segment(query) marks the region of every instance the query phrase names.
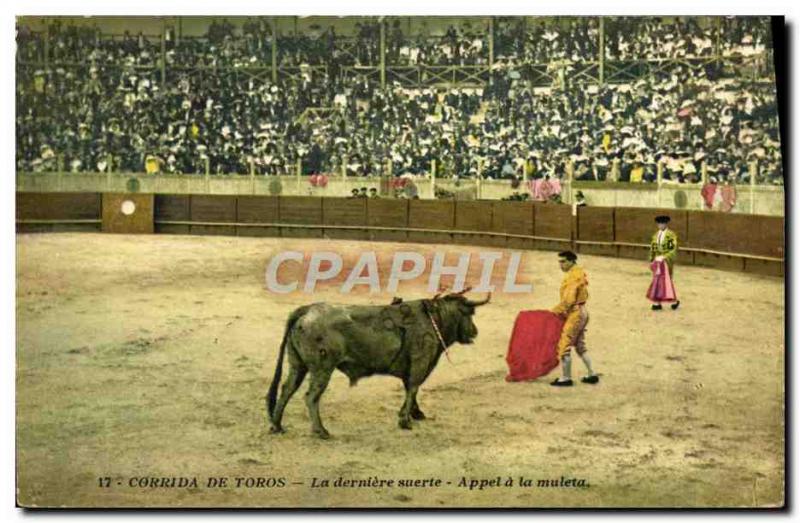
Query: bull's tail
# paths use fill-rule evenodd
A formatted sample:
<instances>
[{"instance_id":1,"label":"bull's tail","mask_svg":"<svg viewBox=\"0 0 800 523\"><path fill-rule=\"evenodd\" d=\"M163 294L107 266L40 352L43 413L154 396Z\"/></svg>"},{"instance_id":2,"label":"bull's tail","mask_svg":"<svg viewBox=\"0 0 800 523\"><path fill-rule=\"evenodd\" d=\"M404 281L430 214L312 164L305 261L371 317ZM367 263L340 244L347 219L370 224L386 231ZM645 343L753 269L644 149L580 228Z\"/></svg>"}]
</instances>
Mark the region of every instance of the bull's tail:
<instances>
[{"instance_id":1,"label":"bull's tail","mask_svg":"<svg viewBox=\"0 0 800 523\"><path fill-rule=\"evenodd\" d=\"M267 410L271 420L275 409L278 388L280 384L284 357L287 344L290 343L289 339L290 333L296 321L300 319L308 310L308 305L294 310L287 321L284 334L280 348L274 376L269 388L267 396Z\"/></svg>"}]
</instances>

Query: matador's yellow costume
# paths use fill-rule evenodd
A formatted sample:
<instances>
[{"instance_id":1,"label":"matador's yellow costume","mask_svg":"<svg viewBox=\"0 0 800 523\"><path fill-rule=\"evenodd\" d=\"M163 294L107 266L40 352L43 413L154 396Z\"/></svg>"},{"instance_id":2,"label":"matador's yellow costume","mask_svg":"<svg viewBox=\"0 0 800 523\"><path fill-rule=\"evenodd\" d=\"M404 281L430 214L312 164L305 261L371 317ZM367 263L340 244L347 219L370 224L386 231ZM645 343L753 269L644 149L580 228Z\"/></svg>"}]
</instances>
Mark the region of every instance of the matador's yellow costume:
<instances>
[{"instance_id":1,"label":"matador's yellow costume","mask_svg":"<svg viewBox=\"0 0 800 523\"><path fill-rule=\"evenodd\" d=\"M580 356L586 351L584 336L585 329L589 319L586 303L588 299L588 278L586 273L581 267L574 265L565 275L560 288L560 303L550 311L559 315L565 320L557 347L559 360L571 352L573 346Z\"/></svg>"},{"instance_id":2,"label":"matador's yellow costume","mask_svg":"<svg viewBox=\"0 0 800 523\"><path fill-rule=\"evenodd\" d=\"M675 232L668 228L666 229L657 231L651 238L650 249L650 259L651 263L657 256L662 256L667 264L671 276L672 276L674 263L678 249L678 238Z\"/></svg>"}]
</instances>

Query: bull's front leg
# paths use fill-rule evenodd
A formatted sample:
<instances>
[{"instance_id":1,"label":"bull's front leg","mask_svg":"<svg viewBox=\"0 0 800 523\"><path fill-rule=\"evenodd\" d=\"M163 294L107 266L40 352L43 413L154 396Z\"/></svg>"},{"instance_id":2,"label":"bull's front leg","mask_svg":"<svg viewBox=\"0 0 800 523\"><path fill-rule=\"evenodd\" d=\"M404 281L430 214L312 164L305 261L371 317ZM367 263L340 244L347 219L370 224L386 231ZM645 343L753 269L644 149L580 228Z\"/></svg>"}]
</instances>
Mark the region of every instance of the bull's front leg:
<instances>
[{"instance_id":1,"label":"bull's front leg","mask_svg":"<svg viewBox=\"0 0 800 523\"><path fill-rule=\"evenodd\" d=\"M412 408L410 414L412 419L417 420L422 420L426 419L425 414L421 410L417 402L416 395L414 397Z\"/></svg>"},{"instance_id":2,"label":"bull's front leg","mask_svg":"<svg viewBox=\"0 0 800 523\"><path fill-rule=\"evenodd\" d=\"M404 403L399 412L399 427L407 430L411 430L411 419L414 408L416 405L416 395L419 388L417 384L408 383L406 386L406 394Z\"/></svg>"},{"instance_id":3,"label":"bull's front leg","mask_svg":"<svg viewBox=\"0 0 800 523\"><path fill-rule=\"evenodd\" d=\"M408 373L403 381L406 391L405 401L399 413L399 425L401 429L411 430L411 419L425 419L425 416L419 408L416 398L419 388L429 374L432 367L438 357L438 341L430 332L420 335L418 344L412 346L410 357L410 365Z\"/></svg>"},{"instance_id":4,"label":"bull's front leg","mask_svg":"<svg viewBox=\"0 0 800 523\"><path fill-rule=\"evenodd\" d=\"M416 392L413 396L412 404L410 414L411 419L416 420L422 420L427 419L425 415L421 410L417 401ZM409 392L409 384L408 380L404 380L404 385L407 395ZM398 412L398 416L402 418L403 417L405 402L401 408Z\"/></svg>"}]
</instances>

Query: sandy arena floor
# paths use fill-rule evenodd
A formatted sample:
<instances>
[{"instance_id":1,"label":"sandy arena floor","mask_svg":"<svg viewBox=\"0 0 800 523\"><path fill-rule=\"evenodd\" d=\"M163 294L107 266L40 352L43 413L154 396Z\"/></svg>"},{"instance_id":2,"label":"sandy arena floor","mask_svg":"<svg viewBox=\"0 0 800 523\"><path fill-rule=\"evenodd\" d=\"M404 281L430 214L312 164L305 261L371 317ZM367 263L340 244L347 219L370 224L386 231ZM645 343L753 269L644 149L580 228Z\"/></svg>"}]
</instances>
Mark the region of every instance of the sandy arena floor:
<instances>
[{"instance_id":1,"label":"sandy arena floor","mask_svg":"<svg viewBox=\"0 0 800 523\"><path fill-rule=\"evenodd\" d=\"M401 381L386 377L367 378L351 389L345 376L337 371L322 401L322 416L334 438L325 442L312 437L301 389L289 405L284 420L287 434L269 435L264 412L264 395L273 374L285 320L292 308L311 301L387 304L393 295L342 294L330 287L314 295L266 293L263 277L266 260L278 250L380 250L457 251L459 246L446 246L197 236L66 234L17 235L17 482L19 503L28 506L121 506L554 507L678 507L773 506L783 503L784 463L784 287L781 279L678 266L676 284L684 302L678 311L651 312L644 296L650 277L646 263L589 256L579 259L590 275L590 327L587 338L602 383L554 390L545 379L524 383L505 383L505 352L516 312L554 306L561 277L554 252L525 252L521 278L534 282L532 295L499 294L475 316L480 333L474 346L453 346L450 363L444 357L419 394L420 404L430 418L408 431L398 430L396 413L403 399ZM311 487L314 481L376 477L396 480L441 479L441 487ZM141 477L197 477L198 487L143 487ZM583 479L588 486L537 487L537 480L560 480ZM499 479L502 485L471 489L460 481ZM208 477L228 477L227 487L208 488ZM420 288L397 293L408 299L429 296ZM284 478L283 488L256 478Z\"/></svg>"}]
</instances>

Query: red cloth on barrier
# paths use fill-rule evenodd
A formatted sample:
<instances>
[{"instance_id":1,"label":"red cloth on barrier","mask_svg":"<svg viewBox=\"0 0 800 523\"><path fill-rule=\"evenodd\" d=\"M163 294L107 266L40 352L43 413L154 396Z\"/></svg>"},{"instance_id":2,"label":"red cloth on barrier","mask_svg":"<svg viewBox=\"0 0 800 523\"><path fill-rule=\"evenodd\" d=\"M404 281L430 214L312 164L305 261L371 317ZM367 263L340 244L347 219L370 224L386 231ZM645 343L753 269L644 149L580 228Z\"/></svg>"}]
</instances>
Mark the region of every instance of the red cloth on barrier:
<instances>
[{"instance_id":1,"label":"red cloth on barrier","mask_svg":"<svg viewBox=\"0 0 800 523\"><path fill-rule=\"evenodd\" d=\"M735 187L730 185L723 185L720 189L721 197L722 201L721 210L724 212L730 212L735 205L737 196Z\"/></svg>"},{"instance_id":2,"label":"red cloth on barrier","mask_svg":"<svg viewBox=\"0 0 800 523\"><path fill-rule=\"evenodd\" d=\"M318 186L323 188L327 186L328 182L328 176L325 174L316 174L316 173L309 176L309 182L312 186L316 187Z\"/></svg>"},{"instance_id":3,"label":"red cloth on barrier","mask_svg":"<svg viewBox=\"0 0 800 523\"><path fill-rule=\"evenodd\" d=\"M653 273L653 278L650 286L647 292L647 297L650 301L657 302L673 302L677 301L676 293L673 282L669 273L668 267L666 261L653 261L650 266Z\"/></svg>"},{"instance_id":4,"label":"red cloth on barrier","mask_svg":"<svg viewBox=\"0 0 800 523\"><path fill-rule=\"evenodd\" d=\"M506 381L516 381L531 380L547 374L558 366L558 360L556 347L562 331L563 321L559 316L551 312L542 310L534 311L521 311L516 318L506 358L509 369Z\"/></svg>"},{"instance_id":5,"label":"red cloth on barrier","mask_svg":"<svg viewBox=\"0 0 800 523\"><path fill-rule=\"evenodd\" d=\"M706 209L712 209L714 204L715 196L717 189L717 185L713 183L708 183L702 187L701 192L701 196L704 202Z\"/></svg>"}]
</instances>

